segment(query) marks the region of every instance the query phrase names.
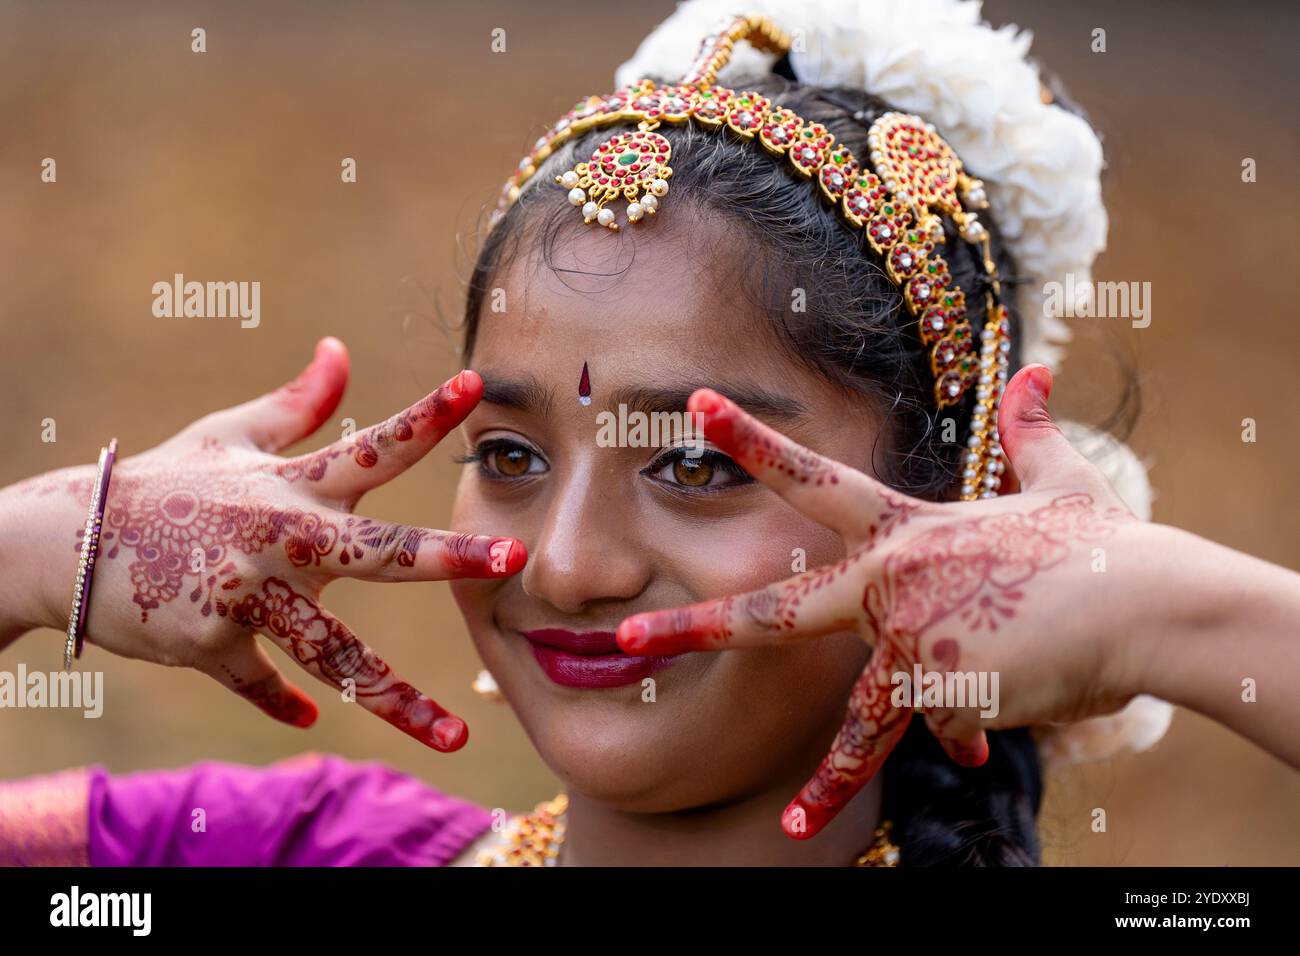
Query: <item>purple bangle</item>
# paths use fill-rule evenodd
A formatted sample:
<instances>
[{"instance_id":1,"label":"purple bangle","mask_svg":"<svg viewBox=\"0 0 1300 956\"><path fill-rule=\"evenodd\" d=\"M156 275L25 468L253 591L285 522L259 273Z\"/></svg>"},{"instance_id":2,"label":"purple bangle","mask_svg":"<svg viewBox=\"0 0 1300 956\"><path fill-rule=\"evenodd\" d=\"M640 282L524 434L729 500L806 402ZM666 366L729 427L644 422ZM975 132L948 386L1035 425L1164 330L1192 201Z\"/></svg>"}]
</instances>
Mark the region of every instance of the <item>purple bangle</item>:
<instances>
[{"instance_id":1,"label":"purple bangle","mask_svg":"<svg viewBox=\"0 0 1300 956\"><path fill-rule=\"evenodd\" d=\"M114 437L100 453L97 479L89 507L80 556L72 609L69 622L64 659L65 668L70 669L73 657L79 658L83 650L87 609L108 494L108 489L117 448L117 441Z\"/></svg>"}]
</instances>

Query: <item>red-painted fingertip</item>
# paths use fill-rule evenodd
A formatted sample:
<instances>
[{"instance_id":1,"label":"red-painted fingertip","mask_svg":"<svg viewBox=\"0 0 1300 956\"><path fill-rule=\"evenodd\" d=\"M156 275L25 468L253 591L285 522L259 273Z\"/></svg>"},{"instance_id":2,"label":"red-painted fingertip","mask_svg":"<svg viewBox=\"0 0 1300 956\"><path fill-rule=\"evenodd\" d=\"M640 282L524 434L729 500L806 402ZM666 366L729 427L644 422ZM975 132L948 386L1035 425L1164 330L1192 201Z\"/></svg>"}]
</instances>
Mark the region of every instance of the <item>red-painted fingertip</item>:
<instances>
[{"instance_id":1,"label":"red-painted fingertip","mask_svg":"<svg viewBox=\"0 0 1300 956\"><path fill-rule=\"evenodd\" d=\"M694 391L688 400L687 407L689 412L702 414L708 417L716 414L725 409L729 402L724 396L709 388L702 388Z\"/></svg>"},{"instance_id":2,"label":"red-painted fingertip","mask_svg":"<svg viewBox=\"0 0 1300 956\"><path fill-rule=\"evenodd\" d=\"M318 717L318 708L312 699L304 695L293 698L292 710L288 722L293 726L304 729L313 726Z\"/></svg>"},{"instance_id":3,"label":"red-painted fingertip","mask_svg":"<svg viewBox=\"0 0 1300 956\"><path fill-rule=\"evenodd\" d=\"M326 368L335 380L341 378L346 383L350 362L350 357L346 345L339 339L332 336L325 336L317 342L312 359L308 366L308 370L314 372Z\"/></svg>"},{"instance_id":4,"label":"red-painted fingertip","mask_svg":"<svg viewBox=\"0 0 1300 956\"><path fill-rule=\"evenodd\" d=\"M787 807L783 813L781 823L783 831L792 839L801 840L809 839L821 829L821 824L817 815L810 812L797 797Z\"/></svg>"},{"instance_id":5,"label":"red-painted fingertip","mask_svg":"<svg viewBox=\"0 0 1300 956\"><path fill-rule=\"evenodd\" d=\"M448 715L438 718L433 724L430 731L430 741L433 747L442 752L453 752L464 746L468 738L468 728L466 723L461 719L452 715Z\"/></svg>"},{"instance_id":6,"label":"red-painted fingertip","mask_svg":"<svg viewBox=\"0 0 1300 956\"><path fill-rule=\"evenodd\" d=\"M1026 385L1040 402L1046 403L1050 395L1054 381L1053 373L1048 367L1040 364L1036 364L1025 367L1024 371L1027 381Z\"/></svg>"},{"instance_id":7,"label":"red-painted fingertip","mask_svg":"<svg viewBox=\"0 0 1300 956\"><path fill-rule=\"evenodd\" d=\"M528 554L526 546L522 541L512 538L497 538L492 541L488 549L488 559L487 570L489 577L505 577L513 575L522 570L527 562Z\"/></svg>"},{"instance_id":8,"label":"red-painted fingertip","mask_svg":"<svg viewBox=\"0 0 1300 956\"><path fill-rule=\"evenodd\" d=\"M464 369L444 385L449 399L458 400L469 398L477 401L482 392L482 379L477 373L469 369Z\"/></svg>"},{"instance_id":9,"label":"red-painted fingertip","mask_svg":"<svg viewBox=\"0 0 1300 956\"><path fill-rule=\"evenodd\" d=\"M955 762L962 766L972 768L980 767L988 761L990 753L986 734L981 734L976 740L969 744L964 745L958 742L943 740L944 749Z\"/></svg>"},{"instance_id":10,"label":"red-painted fingertip","mask_svg":"<svg viewBox=\"0 0 1300 956\"><path fill-rule=\"evenodd\" d=\"M315 352L315 357L319 357L322 353L329 352L341 353L346 356L347 354L347 349L345 345L339 338L332 336L324 336L316 343Z\"/></svg>"},{"instance_id":11,"label":"red-painted fingertip","mask_svg":"<svg viewBox=\"0 0 1300 956\"><path fill-rule=\"evenodd\" d=\"M641 654L645 652L648 630L644 621L635 617L631 617L624 620L619 626L616 633L616 640L621 650L629 654Z\"/></svg>"}]
</instances>

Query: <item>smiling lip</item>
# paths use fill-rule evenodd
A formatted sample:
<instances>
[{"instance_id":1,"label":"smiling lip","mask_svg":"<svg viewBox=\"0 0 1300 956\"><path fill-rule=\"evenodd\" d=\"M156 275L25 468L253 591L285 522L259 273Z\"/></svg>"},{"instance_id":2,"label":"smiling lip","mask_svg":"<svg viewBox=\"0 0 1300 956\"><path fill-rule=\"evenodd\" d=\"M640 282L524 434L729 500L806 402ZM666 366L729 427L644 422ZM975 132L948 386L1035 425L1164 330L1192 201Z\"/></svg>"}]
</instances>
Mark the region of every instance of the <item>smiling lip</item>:
<instances>
[{"instance_id":1,"label":"smiling lip","mask_svg":"<svg viewBox=\"0 0 1300 956\"><path fill-rule=\"evenodd\" d=\"M541 629L522 633L531 645L534 656L541 668L552 681L563 686L582 688L616 687L636 683L674 661L677 656L642 656L625 654L618 648L615 632L574 632L562 629Z\"/></svg>"}]
</instances>

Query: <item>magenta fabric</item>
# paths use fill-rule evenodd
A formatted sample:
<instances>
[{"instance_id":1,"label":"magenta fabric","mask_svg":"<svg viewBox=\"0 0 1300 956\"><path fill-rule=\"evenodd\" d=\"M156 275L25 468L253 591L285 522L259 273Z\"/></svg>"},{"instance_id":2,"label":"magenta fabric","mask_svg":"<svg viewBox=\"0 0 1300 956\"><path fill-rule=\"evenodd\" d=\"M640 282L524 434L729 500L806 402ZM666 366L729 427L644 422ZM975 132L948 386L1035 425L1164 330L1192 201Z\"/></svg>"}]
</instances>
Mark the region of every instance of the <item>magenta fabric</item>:
<instances>
[{"instance_id":1,"label":"magenta fabric","mask_svg":"<svg viewBox=\"0 0 1300 956\"><path fill-rule=\"evenodd\" d=\"M89 786L89 864L95 866L441 866L451 861L492 823L488 809L449 795L378 762L359 763L328 755L307 754L263 768L209 761L181 769L113 775L93 766ZM206 831L196 832L196 810L202 810Z\"/></svg>"}]
</instances>

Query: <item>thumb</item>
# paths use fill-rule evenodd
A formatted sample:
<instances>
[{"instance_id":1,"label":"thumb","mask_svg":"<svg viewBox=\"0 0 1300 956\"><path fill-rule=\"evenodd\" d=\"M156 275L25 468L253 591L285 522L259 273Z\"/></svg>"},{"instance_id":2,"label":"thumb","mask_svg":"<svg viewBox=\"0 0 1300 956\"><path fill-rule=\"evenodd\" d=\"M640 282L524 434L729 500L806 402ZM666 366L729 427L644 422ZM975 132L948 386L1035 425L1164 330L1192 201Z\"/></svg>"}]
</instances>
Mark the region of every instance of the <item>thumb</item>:
<instances>
[{"instance_id":1,"label":"thumb","mask_svg":"<svg viewBox=\"0 0 1300 956\"><path fill-rule=\"evenodd\" d=\"M1052 372L1045 365L1035 364L1023 368L1008 382L1000 405L998 427L1001 444L1023 491L1059 483L1063 477L1074 475L1085 460L1070 444L1053 419L1048 408L1048 400L1053 382Z\"/></svg>"},{"instance_id":2,"label":"thumb","mask_svg":"<svg viewBox=\"0 0 1300 956\"><path fill-rule=\"evenodd\" d=\"M277 452L309 436L326 421L339 405L348 379L349 361L346 347L338 339L328 336L318 341L313 359L294 381L220 415L229 417L231 428L264 451Z\"/></svg>"}]
</instances>

